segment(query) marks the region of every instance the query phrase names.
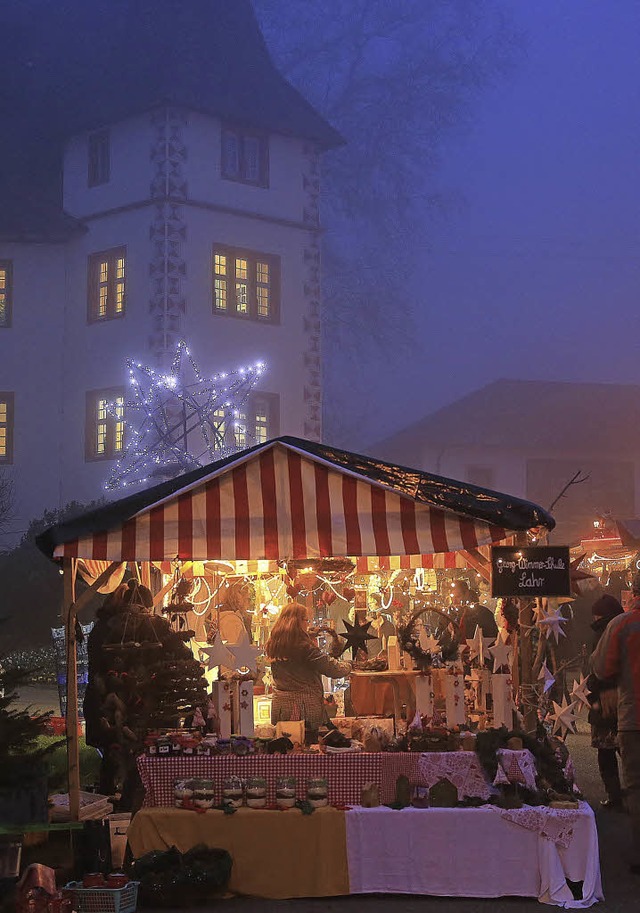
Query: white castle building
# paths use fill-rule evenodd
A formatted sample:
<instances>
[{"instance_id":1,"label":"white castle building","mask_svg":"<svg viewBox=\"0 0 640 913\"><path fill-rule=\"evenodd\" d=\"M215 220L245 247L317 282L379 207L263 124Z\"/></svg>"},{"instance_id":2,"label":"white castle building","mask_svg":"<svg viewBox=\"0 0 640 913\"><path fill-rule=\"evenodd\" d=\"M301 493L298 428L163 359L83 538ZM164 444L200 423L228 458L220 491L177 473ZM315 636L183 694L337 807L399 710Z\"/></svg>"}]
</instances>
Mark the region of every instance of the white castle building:
<instances>
[{"instance_id":1,"label":"white castle building","mask_svg":"<svg viewBox=\"0 0 640 913\"><path fill-rule=\"evenodd\" d=\"M281 434L321 439L319 155L342 140L276 70L266 49L249 0L71 0L63 5L26 0L7 0L0 16L8 58L0 64L0 78L11 69L13 87L2 134L13 138L2 152L0 194L0 471L14 481L15 501L11 528L14 539L42 510L104 496L104 483L125 445L122 423L106 405L127 398L127 358L166 369L180 340L185 338L204 375L262 361L268 367L247 402L237 442L248 444ZM38 28L29 24L29 6L38 5Z\"/></svg>"}]
</instances>

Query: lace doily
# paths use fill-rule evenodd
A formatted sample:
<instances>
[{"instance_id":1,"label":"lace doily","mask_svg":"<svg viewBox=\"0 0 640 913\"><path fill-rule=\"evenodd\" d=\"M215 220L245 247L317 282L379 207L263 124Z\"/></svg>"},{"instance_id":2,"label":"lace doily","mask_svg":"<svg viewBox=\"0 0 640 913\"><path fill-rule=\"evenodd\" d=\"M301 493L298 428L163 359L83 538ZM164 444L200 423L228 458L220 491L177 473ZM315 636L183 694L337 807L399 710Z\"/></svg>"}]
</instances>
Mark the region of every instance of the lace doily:
<instances>
[{"instance_id":1,"label":"lace doily","mask_svg":"<svg viewBox=\"0 0 640 913\"><path fill-rule=\"evenodd\" d=\"M574 827L579 815L579 810L540 808L526 806L520 809L503 809L499 810L502 817L517 825L533 831L542 837L564 848L569 846L573 837Z\"/></svg>"},{"instance_id":2,"label":"lace doily","mask_svg":"<svg viewBox=\"0 0 640 913\"><path fill-rule=\"evenodd\" d=\"M420 754L419 763L419 771L422 784L428 787L435 785L440 779L447 779L456 786L459 799L466 797L476 797L487 800L491 794L491 788L484 771L475 752L460 751L458 752L428 752Z\"/></svg>"},{"instance_id":3,"label":"lace doily","mask_svg":"<svg viewBox=\"0 0 640 913\"><path fill-rule=\"evenodd\" d=\"M536 791L536 777L537 773L534 755L527 749L518 750L500 749L497 752L498 763L509 783L519 783L532 791ZM505 782L501 777L497 782Z\"/></svg>"}]
</instances>

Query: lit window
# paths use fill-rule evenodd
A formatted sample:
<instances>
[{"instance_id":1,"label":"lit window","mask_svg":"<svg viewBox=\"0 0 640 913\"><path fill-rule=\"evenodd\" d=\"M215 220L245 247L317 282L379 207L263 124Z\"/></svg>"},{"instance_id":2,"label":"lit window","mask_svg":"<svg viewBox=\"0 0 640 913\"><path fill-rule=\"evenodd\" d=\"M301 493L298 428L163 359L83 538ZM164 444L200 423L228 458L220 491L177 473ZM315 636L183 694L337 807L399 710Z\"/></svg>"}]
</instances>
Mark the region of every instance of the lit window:
<instances>
[{"instance_id":1,"label":"lit window","mask_svg":"<svg viewBox=\"0 0 640 913\"><path fill-rule=\"evenodd\" d=\"M246 448L265 442L279 434L279 398L277 394L260 392L251 394L233 417L223 407L213 413L213 423L215 430L215 449Z\"/></svg>"},{"instance_id":2,"label":"lit window","mask_svg":"<svg viewBox=\"0 0 640 913\"><path fill-rule=\"evenodd\" d=\"M126 302L126 258L124 249L120 248L89 256L88 303L89 322L95 322L124 315Z\"/></svg>"},{"instance_id":3,"label":"lit window","mask_svg":"<svg viewBox=\"0 0 640 913\"><path fill-rule=\"evenodd\" d=\"M120 388L115 388L99 391L92 391L87 394L86 443L86 460L103 459L114 459L122 455L125 446L124 395Z\"/></svg>"},{"instance_id":4,"label":"lit window","mask_svg":"<svg viewBox=\"0 0 640 913\"><path fill-rule=\"evenodd\" d=\"M12 306L12 261L0 260L0 327L7 327L11 326Z\"/></svg>"},{"instance_id":5,"label":"lit window","mask_svg":"<svg viewBox=\"0 0 640 913\"><path fill-rule=\"evenodd\" d=\"M239 251L229 248L215 247L213 254L213 311L247 318L272 322L277 322L279 315L279 258L246 251Z\"/></svg>"},{"instance_id":6,"label":"lit window","mask_svg":"<svg viewBox=\"0 0 640 913\"><path fill-rule=\"evenodd\" d=\"M247 183L266 188L269 183L269 170L268 137L231 127L225 127L222 131L221 162L221 172L223 177L229 180Z\"/></svg>"},{"instance_id":7,"label":"lit window","mask_svg":"<svg viewBox=\"0 0 640 913\"><path fill-rule=\"evenodd\" d=\"M9 464L13 462L13 435L14 413L14 394L9 392L0 392L0 464Z\"/></svg>"},{"instance_id":8,"label":"lit window","mask_svg":"<svg viewBox=\"0 0 640 913\"><path fill-rule=\"evenodd\" d=\"M103 130L90 134L88 140L88 186L91 187L103 184L108 182L110 178L110 136L108 130Z\"/></svg>"}]
</instances>

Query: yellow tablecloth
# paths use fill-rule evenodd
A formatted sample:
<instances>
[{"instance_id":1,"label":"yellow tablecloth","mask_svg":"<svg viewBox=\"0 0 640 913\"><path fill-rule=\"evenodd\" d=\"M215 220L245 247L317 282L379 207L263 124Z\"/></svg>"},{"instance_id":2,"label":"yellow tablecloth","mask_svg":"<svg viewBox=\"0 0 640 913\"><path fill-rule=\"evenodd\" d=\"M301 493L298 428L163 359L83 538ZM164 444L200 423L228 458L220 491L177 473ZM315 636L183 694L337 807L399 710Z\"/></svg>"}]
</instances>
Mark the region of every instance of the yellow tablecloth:
<instances>
[{"instance_id":1,"label":"yellow tablecloth","mask_svg":"<svg viewBox=\"0 0 640 913\"><path fill-rule=\"evenodd\" d=\"M199 843L228 850L234 860L229 889L236 893L274 899L347 895L349 890L346 838L345 812L331 807L316 810L312 815L304 815L298 810L254 810L243 807L230 816L218 811L209 811L204 814L173 808L143 808L134 816L128 831L128 842L135 858L153 850L163 850L175 845L182 853Z\"/></svg>"}]
</instances>

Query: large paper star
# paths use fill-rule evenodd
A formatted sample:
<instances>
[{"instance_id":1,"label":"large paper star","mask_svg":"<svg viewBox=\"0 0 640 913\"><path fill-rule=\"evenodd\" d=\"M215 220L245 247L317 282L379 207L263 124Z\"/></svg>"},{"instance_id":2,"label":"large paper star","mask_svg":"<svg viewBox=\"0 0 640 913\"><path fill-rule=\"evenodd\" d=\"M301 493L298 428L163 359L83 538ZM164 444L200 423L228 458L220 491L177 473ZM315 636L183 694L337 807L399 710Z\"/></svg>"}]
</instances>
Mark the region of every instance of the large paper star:
<instances>
[{"instance_id":1,"label":"large paper star","mask_svg":"<svg viewBox=\"0 0 640 913\"><path fill-rule=\"evenodd\" d=\"M205 662L208 670L212 670L216 667L223 667L229 669L234 668L234 658L230 651L217 634L212 645L199 645L201 661Z\"/></svg>"},{"instance_id":2,"label":"large paper star","mask_svg":"<svg viewBox=\"0 0 640 913\"><path fill-rule=\"evenodd\" d=\"M549 611L546 615L539 617L537 623L544 635L548 638L553 634L557 644L559 641L559 636L566 637L565 633L562 626L568 619L563 616L560 608L556 608Z\"/></svg>"},{"instance_id":3,"label":"large paper star","mask_svg":"<svg viewBox=\"0 0 640 913\"><path fill-rule=\"evenodd\" d=\"M239 413L264 369L262 363L209 377L202 375L185 342L181 340L177 347L170 370L164 374L129 358L127 362L132 398L123 404L113 403L108 406L113 418L125 426L125 449L105 485L108 490L170 478L221 458L237 450L236 433ZM256 442L247 440L246 446Z\"/></svg>"},{"instance_id":4,"label":"large paper star","mask_svg":"<svg viewBox=\"0 0 640 913\"><path fill-rule=\"evenodd\" d=\"M352 659L355 660L360 649L366 650L366 641L377 639L369 633L371 622L369 621L360 624L356 618L353 625L343 619L344 631L339 635L345 639L345 644L341 652L340 656L349 648L352 652Z\"/></svg>"},{"instance_id":5,"label":"large paper star","mask_svg":"<svg viewBox=\"0 0 640 913\"><path fill-rule=\"evenodd\" d=\"M253 645L250 641L248 635L246 635L240 642L232 644L227 644L227 649L233 655L233 660L230 668L240 671L247 670L254 673L257 669L257 658L261 653L261 649Z\"/></svg>"},{"instance_id":6,"label":"large paper star","mask_svg":"<svg viewBox=\"0 0 640 913\"><path fill-rule=\"evenodd\" d=\"M573 686L571 692L571 696L574 702L577 704L578 712L586 708L590 707L588 696L591 692L587 684L587 680L581 672L579 680L574 680Z\"/></svg>"},{"instance_id":7,"label":"large paper star","mask_svg":"<svg viewBox=\"0 0 640 913\"><path fill-rule=\"evenodd\" d=\"M481 626L476 626L474 638L465 640L470 652L470 661L477 657L479 665L483 665L489 646L494 642L495 638L489 637L483 637Z\"/></svg>"},{"instance_id":8,"label":"large paper star","mask_svg":"<svg viewBox=\"0 0 640 913\"><path fill-rule=\"evenodd\" d=\"M499 672L504 667L511 668L512 649L507 644L496 641L494 645L490 647L488 651L493 659L493 673Z\"/></svg>"},{"instance_id":9,"label":"large paper star","mask_svg":"<svg viewBox=\"0 0 640 913\"><path fill-rule=\"evenodd\" d=\"M575 733L576 731L575 725L576 721L575 711L576 705L575 701L569 704L565 695L563 695L562 704L553 701L554 714L550 714L549 718L554 721L553 734L559 731L562 736L566 735L568 732Z\"/></svg>"},{"instance_id":10,"label":"large paper star","mask_svg":"<svg viewBox=\"0 0 640 913\"><path fill-rule=\"evenodd\" d=\"M542 680L543 684L543 695L553 686L555 682L555 678L549 669L545 661L543 663L537 679Z\"/></svg>"}]
</instances>

